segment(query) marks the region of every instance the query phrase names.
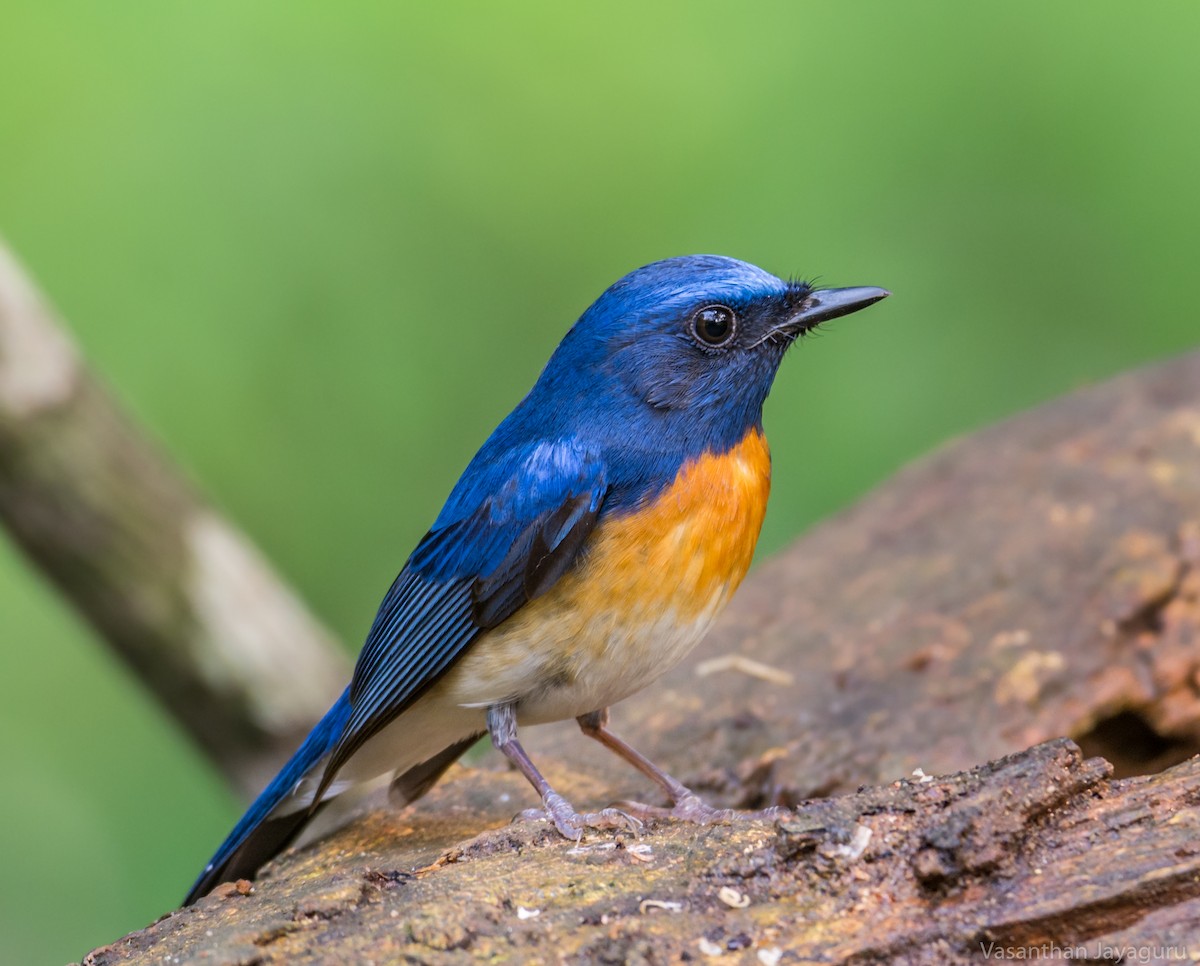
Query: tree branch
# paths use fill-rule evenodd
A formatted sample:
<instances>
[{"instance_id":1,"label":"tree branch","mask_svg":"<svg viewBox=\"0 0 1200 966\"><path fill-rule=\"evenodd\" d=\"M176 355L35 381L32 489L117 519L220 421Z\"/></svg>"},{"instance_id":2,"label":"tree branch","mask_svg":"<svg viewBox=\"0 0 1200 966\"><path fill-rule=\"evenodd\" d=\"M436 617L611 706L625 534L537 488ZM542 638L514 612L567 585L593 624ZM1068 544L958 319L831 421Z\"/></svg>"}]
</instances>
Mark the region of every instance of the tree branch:
<instances>
[{"instance_id":1,"label":"tree branch","mask_svg":"<svg viewBox=\"0 0 1200 966\"><path fill-rule=\"evenodd\" d=\"M231 780L245 790L254 789L292 749L346 683L347 663L334 641L243 535L217 513L122 410L84 364L76 348L7 248L0 242L0 517L24 552L130 666Z\"/></svg>"}]
</instances>

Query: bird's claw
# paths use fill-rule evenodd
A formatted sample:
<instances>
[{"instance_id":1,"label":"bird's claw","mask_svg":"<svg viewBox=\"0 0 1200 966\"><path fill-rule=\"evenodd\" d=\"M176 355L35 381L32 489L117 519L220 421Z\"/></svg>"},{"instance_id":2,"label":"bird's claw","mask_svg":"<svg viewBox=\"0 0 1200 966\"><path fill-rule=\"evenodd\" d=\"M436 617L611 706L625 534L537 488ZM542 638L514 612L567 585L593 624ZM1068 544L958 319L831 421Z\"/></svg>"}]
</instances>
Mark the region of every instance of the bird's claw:
<instances>
[{"instance_id":1,"label":"bird's claw","mask_svg":"<svg viewBox=\"0 0 1200 966\"><path fill-rule=\"evenodd\" d=\"M584 829L617 829L636 833L643 823L636 817L619 808L612 807L593 812L579 813L557 792L549 792L544 799L542 808L528 809L518 813L514 820L525 821L550 820L563 837L575 842L581 841Z\"/></svg>"}]
</instances>

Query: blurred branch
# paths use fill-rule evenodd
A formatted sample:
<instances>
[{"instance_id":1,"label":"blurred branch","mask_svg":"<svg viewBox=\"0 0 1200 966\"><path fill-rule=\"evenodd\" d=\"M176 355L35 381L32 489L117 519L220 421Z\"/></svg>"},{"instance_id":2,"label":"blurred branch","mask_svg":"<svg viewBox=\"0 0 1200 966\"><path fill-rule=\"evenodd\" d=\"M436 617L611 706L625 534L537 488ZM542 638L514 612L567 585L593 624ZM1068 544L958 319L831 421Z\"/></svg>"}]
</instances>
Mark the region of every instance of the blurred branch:
<instances>
[{"instance_id":1,"label":"blurred branch","mask_svg":"<svg viewBox=\"0 0 1200 966\"><path fill-rule=\"evenodd\" d=\"M344 685L347 664L331 636L242 534L211 507L87 369L73 343L6 246L0 240L0 517L20 547L123 659L235 784L249 790L286 755Z\"/></svg>"}]
</instances>

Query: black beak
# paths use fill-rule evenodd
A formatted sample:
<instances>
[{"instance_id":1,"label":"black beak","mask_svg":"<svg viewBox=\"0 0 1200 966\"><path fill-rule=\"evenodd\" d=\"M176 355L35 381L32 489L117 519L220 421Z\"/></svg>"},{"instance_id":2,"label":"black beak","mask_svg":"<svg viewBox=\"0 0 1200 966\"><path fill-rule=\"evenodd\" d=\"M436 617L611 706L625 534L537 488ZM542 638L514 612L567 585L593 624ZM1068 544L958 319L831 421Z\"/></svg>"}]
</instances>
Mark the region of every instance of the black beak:
<instances>
[{"instance_id":1,"label":"black beak","mask_svg":"<svg viewBox=\"0 0 1200 966\"><path fill-rule=\"evenodd\" d=\"M890 291L877 287L852 287L846 288L817 290L808 295L801 304L801 310L784 324L783 328L796 333L807 332L823 322L859 311L889 296Z\"/></svg>"}]
</instances>

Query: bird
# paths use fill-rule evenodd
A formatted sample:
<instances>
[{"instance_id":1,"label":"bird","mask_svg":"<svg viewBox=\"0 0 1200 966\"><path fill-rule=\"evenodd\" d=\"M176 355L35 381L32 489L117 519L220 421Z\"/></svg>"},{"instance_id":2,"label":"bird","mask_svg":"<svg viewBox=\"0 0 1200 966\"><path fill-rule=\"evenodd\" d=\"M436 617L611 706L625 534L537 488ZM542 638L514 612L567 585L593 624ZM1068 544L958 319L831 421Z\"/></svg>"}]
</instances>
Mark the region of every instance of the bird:
<instances>
[{"instance_id":1,"label":"bird","mask_svg":"<svg viewBox=\"0 0 1200 966\"><path fill-rule=\"evenodd\" d=\"M691 255L655 261L624 276L605 290L568 330L530 391L483 443L385 595L361 649L349 685L221 844L184 899L190 905L223 881L253 877L262 865L316 827L336 825L339 797L390 774L392 800L404 804L421 797L470 746L485 735L536 790L545 816L565 838L654 816L704 823L728 818L609 730L609 708L675 666L699 640L746 575L763 520L770 486L770 456L763 430L763 405L788 347L820 323L861 310L891 294L879 287L820 288L723 255ZM653 781L671 804L580 812L551 786L519 743L519 728L575 718L580 728Z\"/></svg>"}]
</instances>

